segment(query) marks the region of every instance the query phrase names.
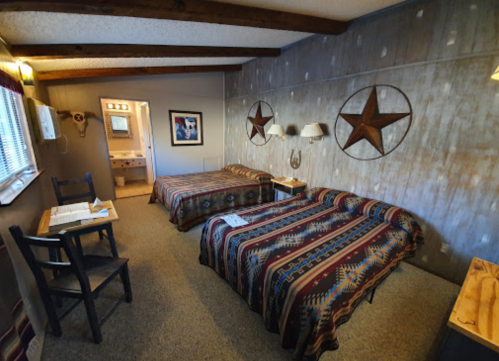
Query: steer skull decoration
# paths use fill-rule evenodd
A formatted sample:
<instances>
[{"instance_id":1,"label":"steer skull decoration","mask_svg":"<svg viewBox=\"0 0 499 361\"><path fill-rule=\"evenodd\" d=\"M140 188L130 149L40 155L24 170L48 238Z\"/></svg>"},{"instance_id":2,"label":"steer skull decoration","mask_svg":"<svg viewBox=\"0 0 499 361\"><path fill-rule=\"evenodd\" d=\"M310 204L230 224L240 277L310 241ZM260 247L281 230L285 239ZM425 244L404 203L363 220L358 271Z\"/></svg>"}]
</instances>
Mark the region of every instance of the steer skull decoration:
<instances>
[{"instance_id":1,"label":"steer skull decoration","mask_svg":"<svg viewBox=\"0 0 499 361\"><path fill-rule=\"evenodd\" d=\"M85 132L87 125L87 119L84 112L76 111L72 112L71 113L73 121L79 132L80 136L81 137L85 137Z\"/></svg>"}]
</instances>

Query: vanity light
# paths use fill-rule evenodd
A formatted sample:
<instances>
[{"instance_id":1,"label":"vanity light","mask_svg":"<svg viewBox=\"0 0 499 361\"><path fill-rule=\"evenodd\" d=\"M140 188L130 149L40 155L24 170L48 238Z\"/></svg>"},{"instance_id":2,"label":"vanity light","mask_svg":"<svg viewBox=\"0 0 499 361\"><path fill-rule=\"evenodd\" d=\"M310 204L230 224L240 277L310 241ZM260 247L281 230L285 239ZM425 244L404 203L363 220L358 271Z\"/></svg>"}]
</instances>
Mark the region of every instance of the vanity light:
<instances>
[{"instance_id":1,"label":"vanity light","mask_svg":"<svg viewBox=\"0 0 499 361\"><path fill-rule=\"evenodd\" d=\"M110 103L108 103L107 106L108 109L113 109L114 108L114 104Z\"/></svg>"},{"instance_id":2,"label":"vanity light","mask_svg":"<svg viewBox=\"0 0 499 361\"><path fill-rule=\"evenodd\" d=\"M124 104L122 104L121 107L122 110L128 110L128 105Z\"/></svg>"},{"instance_id":3,"label":"vanity light","mask_svg":"<svg viewBox=\"0 0 499 361\"><path fill-rule=\"evenodd\" d=\"M120 110L118 109L122 109L121 108L119 104L115 104L115 109Z\"/></svg>"}]
</instances>

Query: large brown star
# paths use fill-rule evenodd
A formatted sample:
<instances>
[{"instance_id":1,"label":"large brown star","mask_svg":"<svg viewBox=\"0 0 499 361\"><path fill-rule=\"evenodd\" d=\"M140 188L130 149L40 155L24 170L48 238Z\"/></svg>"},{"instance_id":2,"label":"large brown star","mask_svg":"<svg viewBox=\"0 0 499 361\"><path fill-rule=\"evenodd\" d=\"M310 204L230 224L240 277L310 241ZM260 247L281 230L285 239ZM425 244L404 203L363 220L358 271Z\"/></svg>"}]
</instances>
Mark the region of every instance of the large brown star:
<instances>
[{"instance_id":1,"label":"large brown star","mask_svg":"<svg viewBox=\"0 0 499 361\"><path fill-rule=\"evenodd\" d=\"M264 127L268 121L269 121L274 117L272 116L266 117L262 117L261 107L261 103L259 103L255 117L248 117L248 119L253 125L252 132L250 138L251 140L258 132L266 141L265 130L264 132Z\"/></svg>"},{"instance_id":2,"label":"large brown star","mask_svg":"<svg viewBox=\"0 0 499 361\"><path fill-rule=\"evenodd\" d=\"M374 87L367 101L362 114L349 114L339 113L348 123L354 127L347 141L343 147L343 151L361 140L365 139L382 155L384 155L383 137L381 130L386 127L411 114L409 113L403 113L381 114L379 113L377 93L376 87Z\"/></svg>"}]
</instances>

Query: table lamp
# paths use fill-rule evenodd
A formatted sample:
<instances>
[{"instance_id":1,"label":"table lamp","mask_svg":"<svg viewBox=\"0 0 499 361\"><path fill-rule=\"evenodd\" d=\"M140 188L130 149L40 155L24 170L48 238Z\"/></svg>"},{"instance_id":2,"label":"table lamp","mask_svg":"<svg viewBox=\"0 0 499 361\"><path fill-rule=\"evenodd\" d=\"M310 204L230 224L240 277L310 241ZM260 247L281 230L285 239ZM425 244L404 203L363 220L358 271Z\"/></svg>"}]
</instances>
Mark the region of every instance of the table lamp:
<instances>
[{"instance_id":1,"label":"table lamp","mask_svg":"<svg viewBox=\"0 0 499 361\"><path fill-rule=\"evenodd\" d=\"M499 65L497 68L491 77L491 78L495 80L499 80Z\"/></svg>"}]
</instances>

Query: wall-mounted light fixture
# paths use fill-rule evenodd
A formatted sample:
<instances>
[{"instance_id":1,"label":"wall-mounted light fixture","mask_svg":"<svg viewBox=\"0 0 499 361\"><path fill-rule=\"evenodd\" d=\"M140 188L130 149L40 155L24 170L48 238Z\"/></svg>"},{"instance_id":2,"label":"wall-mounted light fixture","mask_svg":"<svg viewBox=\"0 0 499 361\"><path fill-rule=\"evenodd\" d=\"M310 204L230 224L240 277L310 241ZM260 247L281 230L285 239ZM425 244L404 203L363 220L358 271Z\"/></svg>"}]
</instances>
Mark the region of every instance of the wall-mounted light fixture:
<instances>
[{"instance_id":1,"label":"wall-mounted light fixture","mask_svg":"<svg viewBox=\"0 0 499 361\"><path fill-rule=\"evenodd\" d=\"M278 139L281 138L282 141L285 141L285 133L284 129L282 125L274 124L269 128L269 129L267 132L268 135L275 135L277 140Z\"/></svg>"},{"instance_id":2,"label":"wall-mounted light fixture","mask_svg":"<svg viewBox=\"0 0 499 361\"><path fill-rule=\"evenodd\" d=\"M491 78L495 80L499 80L499 65L493 74L492 74Z\"/></svg>"},{"instance_id":3,"label":"wall-mounted light fixture","mask_svg":"<svg viewBox=\"0 0 499 361\"><path fill-rule=\"evenodd\" d=\"M33 70L31 66L24 62L19 62L19 68L21 73L23 84L26 86L33 86L34 84L34 77Z\"/></svg>"},{"instance_id":4,"label":"wall-mounted light fixture","mask_svg":"<svg viewBox=\"0 0 499 361\"><path fill-rule=\"evenodd\" d=\"M309 153L309 157L307 171L307 182L309 182L309 174L311 159L312 148L312 144L314 144L314 141L320 141L322 140L323 132L319 124L317 123L313 123L311 124L307 124L302 130L300 136L303 137L308 137L309 139L310 148Z\"/></svg>"},{"instance_id":5,"label":"wall-mounted light fixture","mask_svg":"<svg viewBox=\"0 0 499 361\"><path fill-rule=\"evenodd\" d=\"M303 137L308 137L311 145L315 141L320 141L322 140L323 132L319 124L317 123L313 123L311 124L307 124L302 130L300 136Z\"/></svg>"},{"instance_id":6,"label":"wall-mounted light fixture","mask_svg":"<svg viewBox=\"0 0 499 361\"><path fill-rule=\"evenodd\" d=\"M128 110L128 106L127 104L123 104L107 103L107 109L125 110Z\"/></svg>"}]
</instances>

